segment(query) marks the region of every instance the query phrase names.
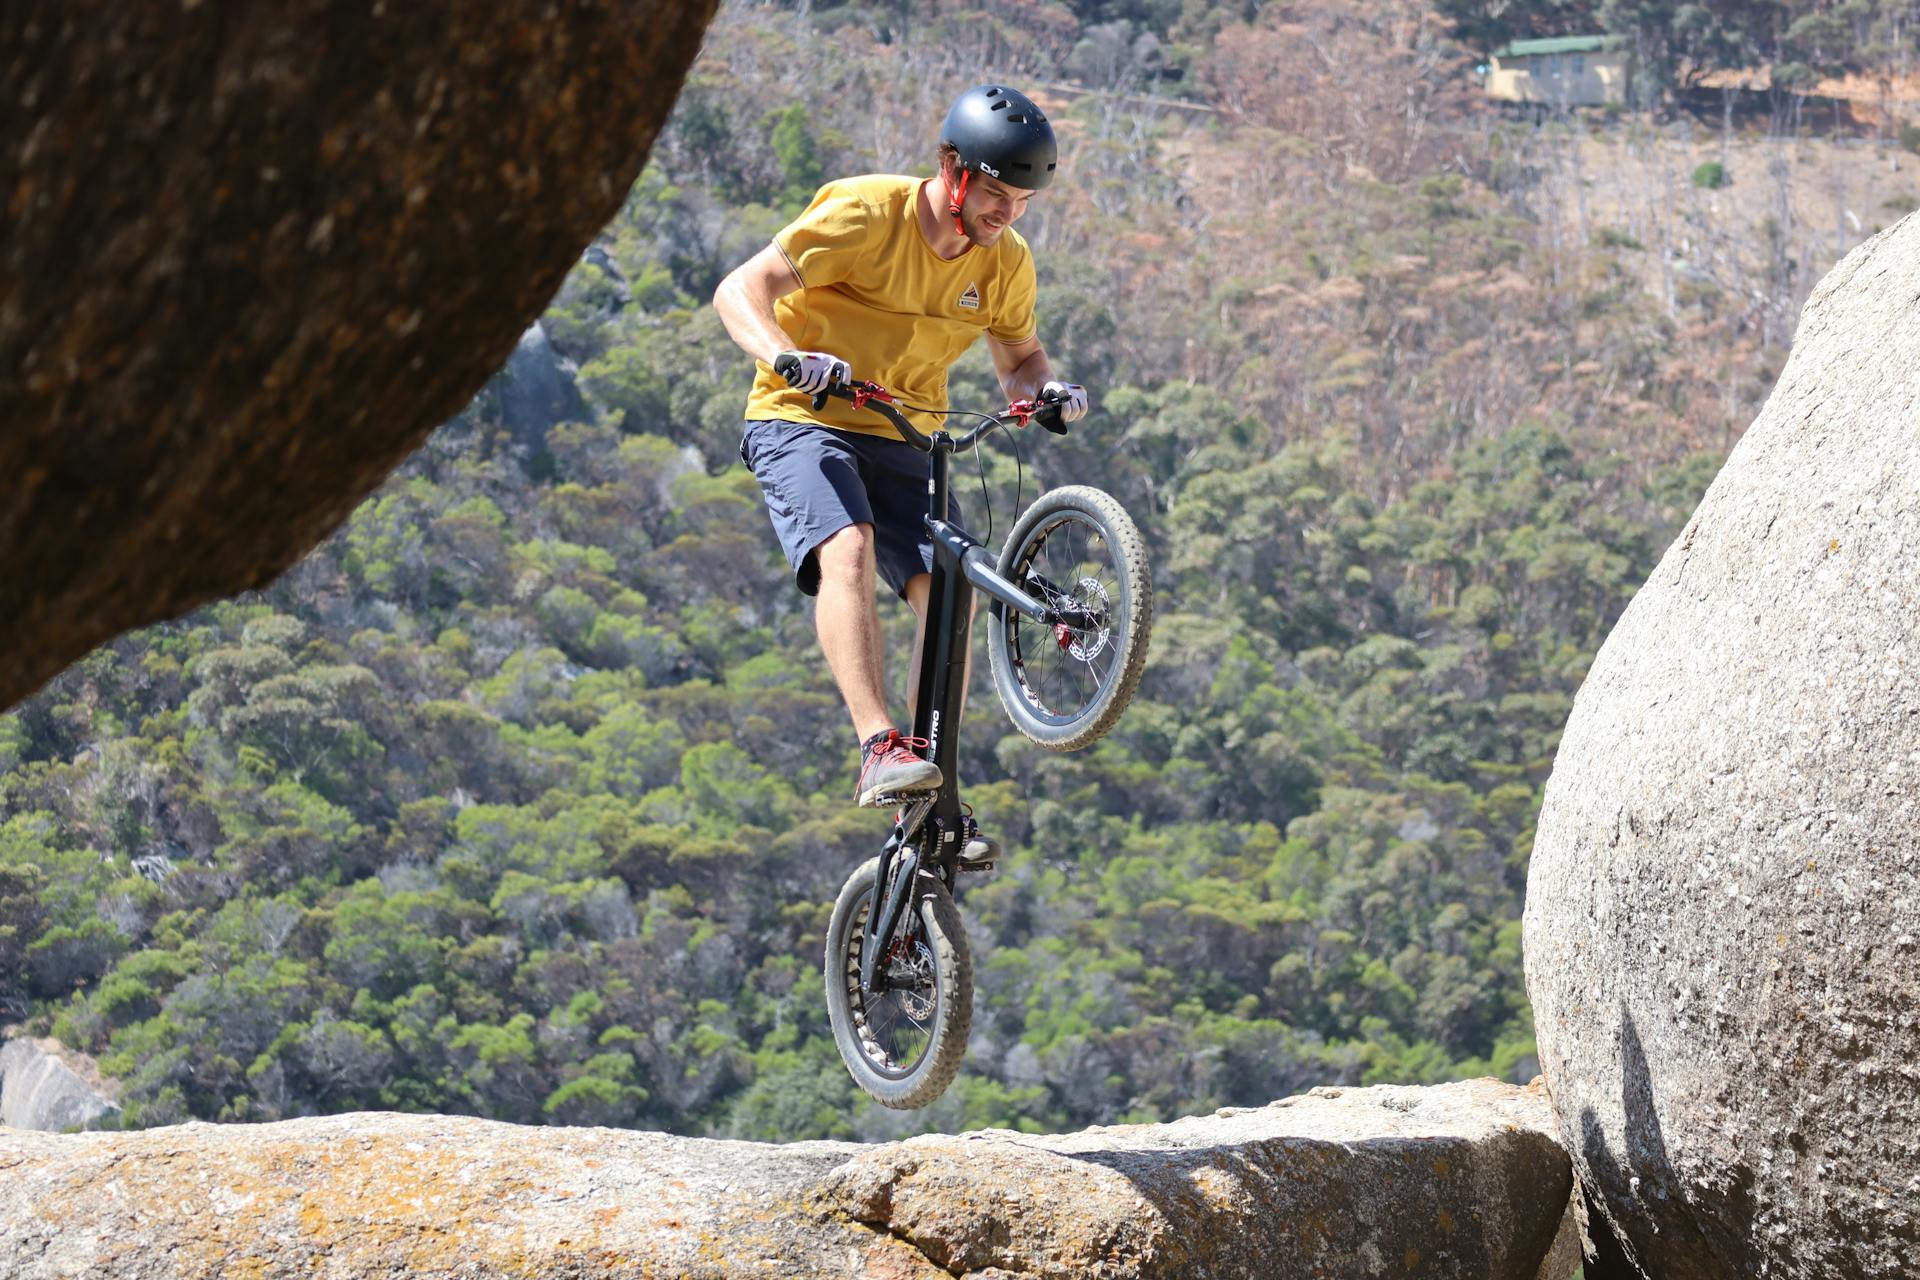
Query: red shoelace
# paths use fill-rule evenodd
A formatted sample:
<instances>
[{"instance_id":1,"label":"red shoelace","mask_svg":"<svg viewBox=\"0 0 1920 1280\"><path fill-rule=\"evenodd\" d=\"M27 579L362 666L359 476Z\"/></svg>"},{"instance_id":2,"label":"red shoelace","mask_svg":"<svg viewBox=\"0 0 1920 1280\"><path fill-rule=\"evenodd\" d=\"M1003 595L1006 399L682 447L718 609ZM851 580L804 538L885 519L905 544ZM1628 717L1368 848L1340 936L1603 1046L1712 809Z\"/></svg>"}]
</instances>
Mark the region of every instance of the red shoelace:
<instances>
[{"instance_id":1,"label":"red shoelace","mask_svg":"<svg viewBox=\"0 0 1920 1280\"><path fill-rule=\"evenodd\" d=\"M931 745L928 739L903 735L897 730L891 730L886 736L873 746L871 759L878 759L897 750L904 749L922 758L921 753L929 749Z\"/></svg>"}]
</instances>

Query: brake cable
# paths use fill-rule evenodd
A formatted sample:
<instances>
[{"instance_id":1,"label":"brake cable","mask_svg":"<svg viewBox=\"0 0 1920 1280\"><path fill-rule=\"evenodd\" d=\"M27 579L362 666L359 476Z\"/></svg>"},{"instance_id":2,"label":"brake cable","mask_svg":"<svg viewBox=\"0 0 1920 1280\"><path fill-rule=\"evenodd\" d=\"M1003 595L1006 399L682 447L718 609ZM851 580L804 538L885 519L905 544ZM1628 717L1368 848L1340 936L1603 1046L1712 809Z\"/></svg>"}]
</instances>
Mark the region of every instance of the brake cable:
<instances>
[{"instance_id":1,"label":"brake cable","mask_svg":"<svg viewBox=\"0 0 1920 1280\"><path fill-rule=\"evenodd\" d=\"M901 410L943 417L966 417L988 422L999 422L999 415L970 410L949 408L943 409L907 404L888 395L877 395L870 389L863 391L857 387L855 405L860 408L868 398L884 398ZM975 440L974 452L982 486L986 531L982 541L990 546L993 536L993 521L989 488L981 449L985 436ZM1016 500L1014 506L1016 513L1020 508L1024 482L1023 456L1019 447L1017 432L1008 432L1005 437L1012 442L1016 461ZM1032 414L1020 414L1017 426L1024 427Z\"/></svg>"}]
</instances>

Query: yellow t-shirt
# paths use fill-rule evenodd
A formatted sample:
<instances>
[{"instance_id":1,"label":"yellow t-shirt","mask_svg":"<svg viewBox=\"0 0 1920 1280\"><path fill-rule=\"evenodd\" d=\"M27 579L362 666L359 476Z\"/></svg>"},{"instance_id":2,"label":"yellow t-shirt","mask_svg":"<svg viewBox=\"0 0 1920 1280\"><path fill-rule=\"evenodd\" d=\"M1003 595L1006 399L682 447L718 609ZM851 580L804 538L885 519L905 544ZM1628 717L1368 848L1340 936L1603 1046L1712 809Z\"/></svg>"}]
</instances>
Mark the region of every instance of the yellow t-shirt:
<instances>
[{"instance_id":1,"label":"yellow t-shirt","mask_svg":"<svg viewBox=\"0 0 1920 1280\"><path fill-rule=\"evenodd\" d=\"M826 352L846 360L854 378L879 382L906 404L946 409L949 367L984 333L1006 343L1022 342L1034 334L1035 273L1028 244L1009 226L994 247L975 246L951 261L940 258L927 242L914 206L921 179L877 174L829 183L774 241L804 286L776 301L775 318L796 349ZM745 417L813 421L841 429L898 438L892 427L872 411L833 397L816 413L809 397L793 390L764 363L759 363ZM943 417L909 411L907 417L926 433L945 425Z\"/></svg>"}]
</instances>

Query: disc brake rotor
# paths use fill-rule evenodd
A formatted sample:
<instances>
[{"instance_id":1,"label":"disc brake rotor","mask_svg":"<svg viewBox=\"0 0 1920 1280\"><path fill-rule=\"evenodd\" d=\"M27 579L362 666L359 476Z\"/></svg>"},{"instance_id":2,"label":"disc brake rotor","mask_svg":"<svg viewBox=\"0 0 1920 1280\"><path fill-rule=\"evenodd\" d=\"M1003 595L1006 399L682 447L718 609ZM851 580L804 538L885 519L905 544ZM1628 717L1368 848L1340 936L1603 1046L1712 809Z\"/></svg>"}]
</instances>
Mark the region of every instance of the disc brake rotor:
<instances>
[{"instance_id":1,"label":"disc brake rotor","mask_svg":"<svg viewBox=\"0 0 1920 1280\"><path fill-rule=\"evenodd\" d=\"M1106 649L1111 640L1111 628L1104 625L1095 630L1078 631L1062 623L1056 630L1056 635L1063 649L1077 660L1084 662L1096 657ZM1077 585L1076 601L1087 613L1104 619L1110 616L1111 601L1102 583L1093 577L1083 577Z\"/></svg>"},{"instance_id":2,"label":"disc brake rotor","mask_svg":"<svg viewBox=\"0 0 1920 1280\"><path fill-rule=\"evenodd\" d=\"M890 993L897 998L902 1012L915 1022L923 1022L931 1016L936 1006L933 976L933 956L923 940L915 939L908 951L895 957L888 969Z\"/></svg>"}]
</instances>

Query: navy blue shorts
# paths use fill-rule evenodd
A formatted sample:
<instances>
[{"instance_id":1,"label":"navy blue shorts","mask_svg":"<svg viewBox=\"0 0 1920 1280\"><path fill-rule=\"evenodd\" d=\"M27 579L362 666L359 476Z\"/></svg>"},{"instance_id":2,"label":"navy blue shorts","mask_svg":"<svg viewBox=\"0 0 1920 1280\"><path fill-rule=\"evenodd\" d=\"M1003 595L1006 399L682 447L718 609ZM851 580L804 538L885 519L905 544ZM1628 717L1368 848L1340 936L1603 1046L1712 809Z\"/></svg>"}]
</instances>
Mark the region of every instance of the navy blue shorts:
<instances>
[{"instance_id":1,"label":"navy blue shorts","mask_svg":"<svg viewBox=\"0 0 1920 1280\"><path fill-rule=\"evenodd\" d=\"M892 590L903 597L908 578L932 571L935 553L925 526L931 459L902 440L837 430L817 424L777 420L750 420L745 423L739 455L762 485L772 525L791 565L798 590L810 596L819 592L819 570L815 551L828 537L855 523L869 523L875 530L877 569ZM949 494L948 520L959 522L958 505Z\"/></svg>"}]
</instances>

